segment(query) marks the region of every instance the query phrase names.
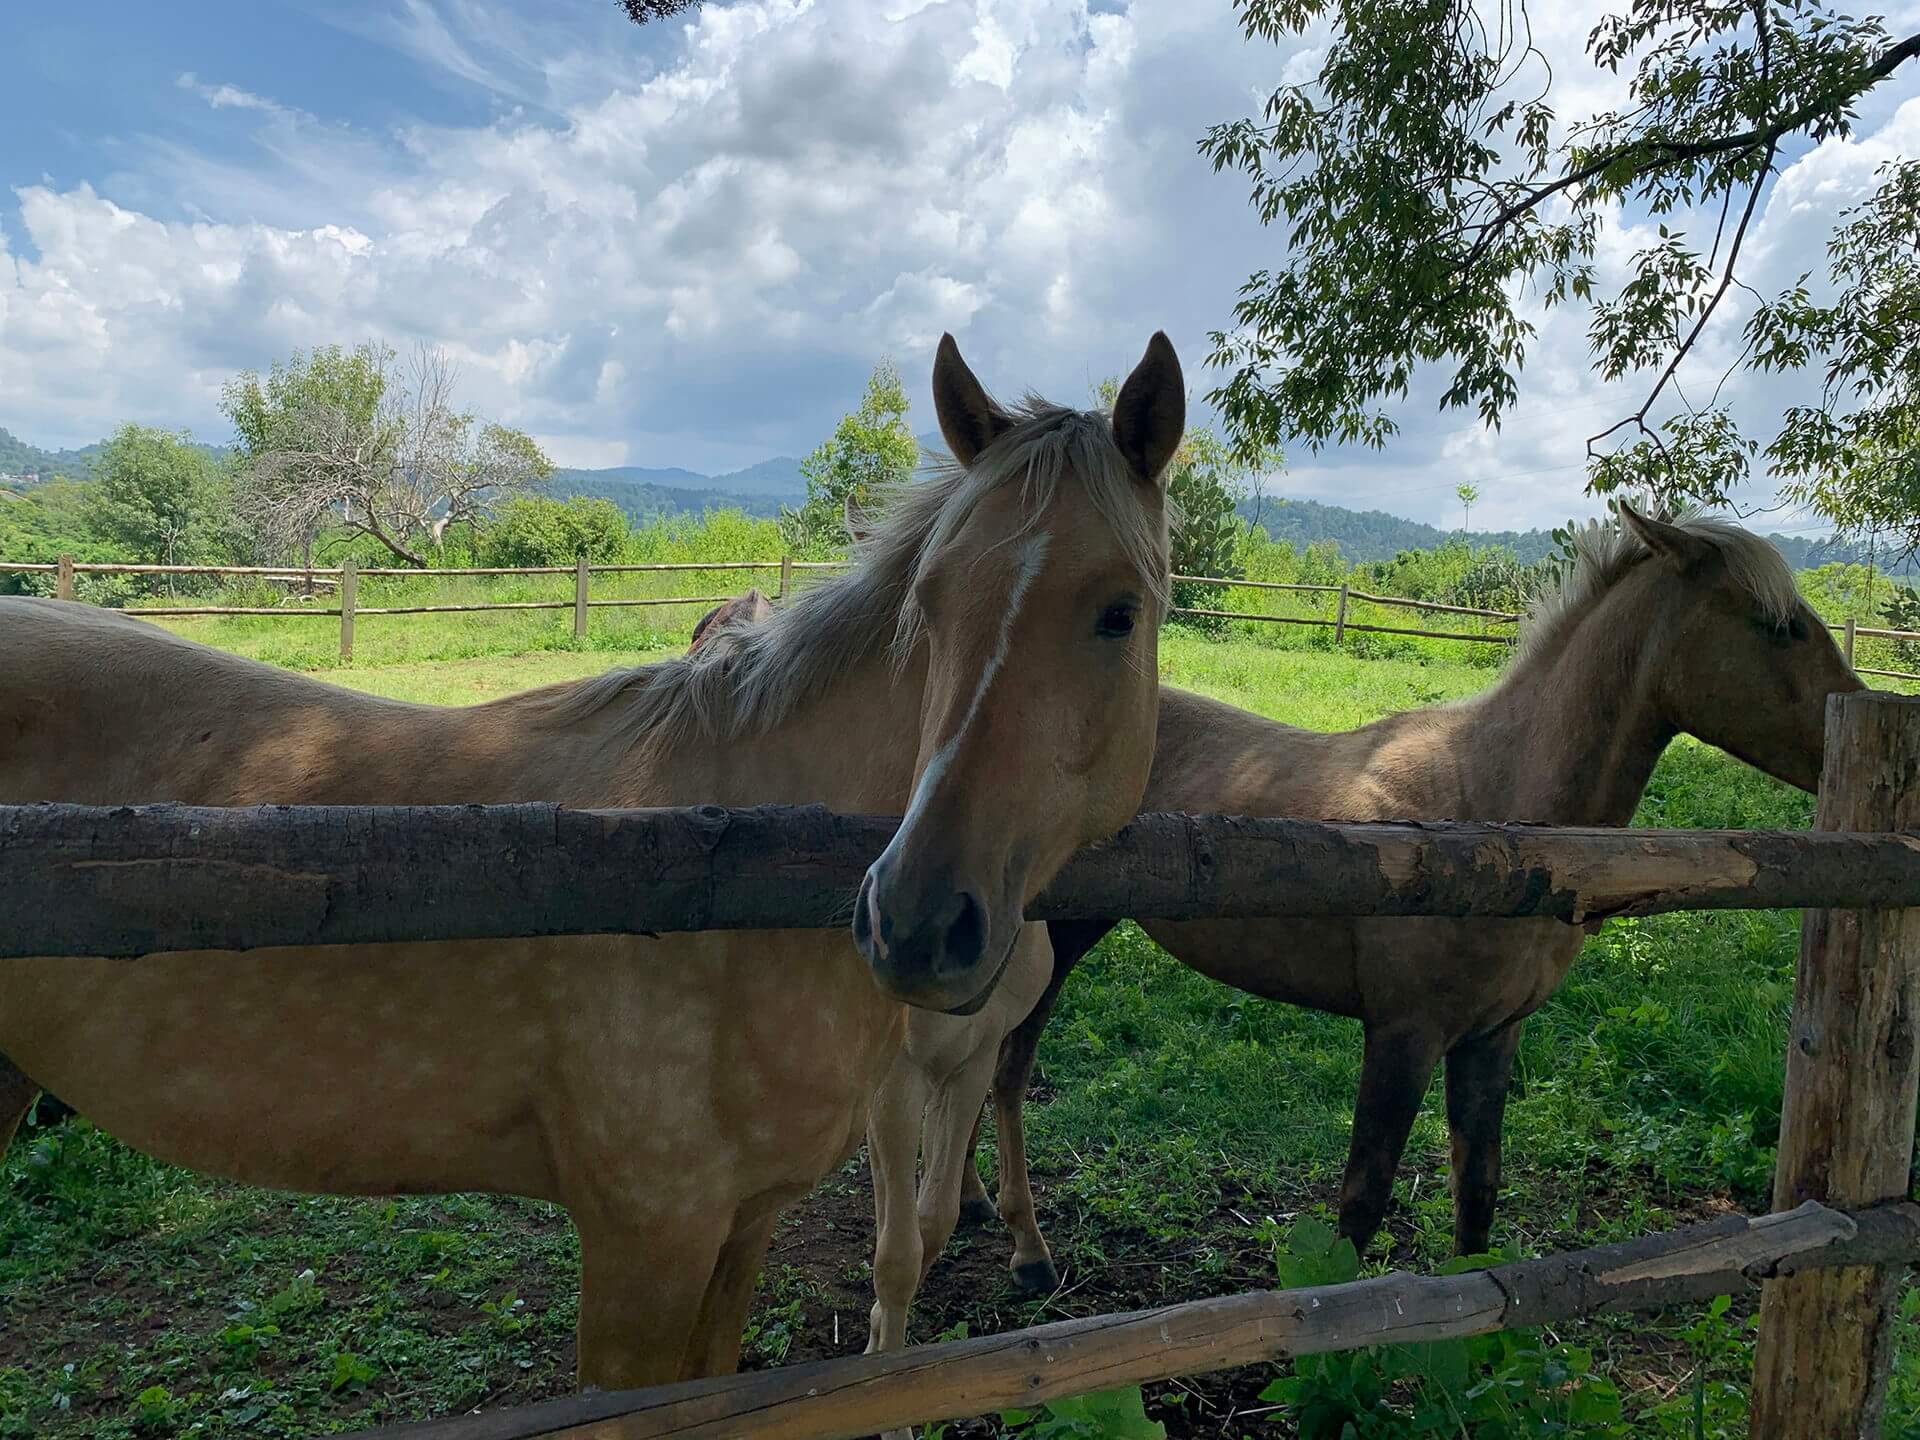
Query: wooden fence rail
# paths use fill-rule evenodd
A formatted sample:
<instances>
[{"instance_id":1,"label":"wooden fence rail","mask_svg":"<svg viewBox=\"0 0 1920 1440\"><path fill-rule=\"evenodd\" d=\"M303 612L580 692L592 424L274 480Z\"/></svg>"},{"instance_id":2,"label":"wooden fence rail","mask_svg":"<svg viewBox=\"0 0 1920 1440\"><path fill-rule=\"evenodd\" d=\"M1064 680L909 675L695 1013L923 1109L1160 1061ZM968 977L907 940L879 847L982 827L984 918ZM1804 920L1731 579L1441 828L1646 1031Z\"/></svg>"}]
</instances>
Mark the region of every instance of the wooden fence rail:
<instances>
[{"instance_id":1,"label":"wooden fence rail","mask_svg":"<svg viewBox=\"0 0 1920 1440\"><path fill-rule=\"evenodd\" d=\"M1097 1390L1373 1345L1432 1342L1601 1314L1654 1310L1744 1291L1777 1276L1920 1258L1920 1206L1902 1200L1853 1215L1816 1204L1751 1220L1735 1216L1622 1243L1451 1276L1390 1275L1343 1284L1261 1292L1073 1320L990 1336L637 1391L591 1394L502 1411L365 1431L357 1440L800 1440L848 1440L899 1427L981 1415Z\"/></svg>"},{"instance_id":2,"label":"wooden fence rail","mask_svg":"<svg viewBox=\"0 0 1920 1440\"><path fill-rule=\"evenodd\" d=\"M0 573L55 573L58 598L75 599L74 577L84 574L244 577L292 583L340 585L344 594L340 604L331 607L199 606L135 606L126 613L155 618L243 616L338 617L341 622L343 660L351 659L353 616L548 610L573 610L575 637L586 638L586 613L593 608L720 604L730 596L685 596L593 601L579 585L572 600L367 607L348 602L344 577L350 570L361 578L579 576L580 566L410 568L378 567L221 566L80 562L63 555L58 562L0 562ZM1497 625L1512 625L1523 617L1518 613L1379 594L1342 584L1264 581L1175 574L1175 582L1217 588L1336 595L1335 619L1195 607L1174 607L1173 615L1333 629L1336 649L1344 645L1347 633L1368 633L1483 644L1512 644L1515 634L1441 631L1363 623L1347 619L1350 602L1481 619ZM775 560L588 564L586 575L713 571L778 571L777 599L789 594L795 573L845 569L846 561L799 561L787 555ZM1828 627L1845 633L1847 660L1853 662L1853 637L1920 641L1920 633L1862 626L1850 621ZM1858 673L1920 683L1920 674L1862 667Z\"/></svg>"},{"instance_id":3,"label":"wooden fence rail","mask_svg":"<svg viewBox=\"0 0 1920 1440\"><path fill-rule=\"evenodd\" d=\"M0 807L0 958L42 955L135 955L174 950L716 929L831 928L847 923L860 877L897 829L897 818L839 815L815 806L590 811L526 804L482 807ZM1333 824L1285 819L1162 814L1142 816L1112 840L1076 856L1029 912L1036 919L1132 917L1170 919L1384 915L1548 917L1573 923L1690 909L1920 906L1920 835L1585 828L1415 822Z\"/></svg>"}]
</instances>

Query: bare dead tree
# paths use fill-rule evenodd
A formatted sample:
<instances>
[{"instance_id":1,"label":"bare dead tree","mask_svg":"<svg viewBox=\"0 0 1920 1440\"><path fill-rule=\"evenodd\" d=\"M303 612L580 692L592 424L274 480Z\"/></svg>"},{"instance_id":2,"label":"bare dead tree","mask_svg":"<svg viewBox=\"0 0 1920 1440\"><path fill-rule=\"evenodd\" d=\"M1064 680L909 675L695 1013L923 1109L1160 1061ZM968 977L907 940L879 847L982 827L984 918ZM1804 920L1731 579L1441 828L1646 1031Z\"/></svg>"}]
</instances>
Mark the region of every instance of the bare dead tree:
<instances>
[{"instance_id":1,"label":"bare dead tree","mask_svg":"<svg viewBox=\"0 0 1920 1440\"><path fill-rule=\"evenodd\" d=\"M366 346L357 353L370 371L368 388L379 396L372 407L341 402L337 388L314 387L276 423L274 444L251 455L236 487L235 510L265 553L287 553L329 524L371 537L404 563L425 568L428 548L439 548L451 526L476 521L499 496L533 487L552 474L551 462L525 432L478 420L454 404L459 371L442 349L421 345L403 368L386 346Z\"/></svg>"}]
</instances>

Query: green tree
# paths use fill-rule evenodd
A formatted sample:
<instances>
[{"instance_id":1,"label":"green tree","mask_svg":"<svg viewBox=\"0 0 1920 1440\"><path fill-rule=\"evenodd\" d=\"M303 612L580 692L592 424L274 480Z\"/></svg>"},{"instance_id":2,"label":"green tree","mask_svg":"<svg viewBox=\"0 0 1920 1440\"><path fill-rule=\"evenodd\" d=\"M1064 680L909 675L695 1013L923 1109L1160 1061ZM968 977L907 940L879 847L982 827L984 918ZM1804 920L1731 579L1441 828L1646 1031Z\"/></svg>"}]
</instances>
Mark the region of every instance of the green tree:
<instances>
[{"instance_id":1,"label":"green tree","mask_svg":"<svg viewBox=\"0 0 1920 1440\"><path fill-rule=\"evenodd\" d=\"M571 563L583 556L591 562L607 562L621 555L631 531L623 511L609 500L577 497L565 500L539 495L514 496L499 506L480 532L479 551L484 565L506 567L559 565Z\"/></svg>"},{"instance_id":2,"label":"green tree","mask_svg":"<svg viewBox=\"0 0 1920 1440\"><path fill-rule=\"evenodd\" d=\"M183 431L177 434L127 423L107 441L95 466L96 479L85 501L84 515L93 533L144 562L160 564L210 564L229 559L232 551L231 501L227 478L209 455Z\"/></svg>"},{"instance_id":3,"label":"green tree","mask_svg":"<svg viewBox=\"0 0 1920 1440\"><path fill-rule=\"evenodd\" d=\"M1692 406L1673 380L1735 285L1748 232L1781 148L1849 134L1858 102L1920 51L1920 33L1895 40L1877 17L1848 15L1819 0L1638 0L1595 25L1586 48L1595 67L1630 75L1623 109L1561 115L1554 106L1566 87L1533 46L1524 0L1241 0L1248 37L1275 41L1310 30L1330 30L1316 83L1275 88L1262 116L1214 126L1201 145L1216 167L1244 172L1263 222L1285 221L1291 249L1283 266L1250 277L1212 357L1229 375L1215 396L1242 447L1294 436L1383 444L1396 428L1386 409L1424 364L1444 371L1443 406L1473 408L1491 426L1511 408L1534 327L1524 297L1588 309L1591 350L1603 378L1646 377L1639 404L1589 439L1591 489L1645 485L1667 499L1724 499L1761 451L1716 397ZM1893 160L1880 175L1880 189L1836 231L1827 259L1832 300L1815 300L1811 277L1751 310L1738 363L1768 369L1824 368L1825 384L1814 401L1789 410L1764 450L1770 467L1788 478L1834 472L1863 439L1914 436L1920 332L1910 321L1920 303L1920 161ZM1602 293L1594 259L1624 210L1652 213L1660 227L1616 292Z\"/></svg>"},{"instance_id":4,"label":"green tree","mask_svg":"<svg viewBox=\"0 0 1920 1440\"><path fill-rule=\"evenodd\" d=\"M1480 493L1477 487L1469 483L1462 483L1455 488L1456 497L1463 506L1463 518L1462 533L1466 533L1470 528L1471 509L1478 499Z\"/></svg>"},{"instance_id":5,"label":"green tree","mask_svg":"<svg viewBox=\"0 0 1920 1440\"><path fill-rule=\"evenodd\" d=\"M919 445L906 421L910 404L893 361L884 359L872 371L858 409L842 417L833 434L802 461L801 470L807 482L807 499L799 510L783 510L779 523L784 544L797 552L812 553L841 548L850 542L846 521L848 506L863 512L895 487L910 482L919 457Z\"/></svg>"}]
</instances>

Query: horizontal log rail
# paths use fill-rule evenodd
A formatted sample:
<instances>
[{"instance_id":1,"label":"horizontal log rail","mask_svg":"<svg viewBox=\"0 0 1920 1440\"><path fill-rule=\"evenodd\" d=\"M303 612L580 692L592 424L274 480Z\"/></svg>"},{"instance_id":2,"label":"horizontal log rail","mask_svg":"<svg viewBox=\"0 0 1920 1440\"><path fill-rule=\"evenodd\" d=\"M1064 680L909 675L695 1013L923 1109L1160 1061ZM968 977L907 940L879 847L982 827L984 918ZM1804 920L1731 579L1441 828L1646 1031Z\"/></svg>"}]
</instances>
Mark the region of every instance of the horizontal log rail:
<instances>
[{"instance_id":1,"label":"horizontal log rail","mask_svg":"<svg viewBox=\"0 0 1920 1440\"><path fill-rule=\"evenodd\" d=\"M1072 1320L996 1335L637 1391L595 1393L506 1410L363 1432L359 1440L749 1440L846 1440L907 1426L976 1416L1112 1387L1150 1383L1310 1354L1465 1337L1601 1314L1648 1311L1745 1291L1765 1280L1809 1270L1920 1259L1920 1205L1899 1201L1850 1213L1810 1202L1791 1211L1750 1219L1736 1215L1626 1242L1451 1276L1393 1274L1344 1284L1254 1293Z\"/></svg>"},{"instance_id":2,"label":"horizontal log rail","mask_svg":"<svg viewBox=\"0 0 1920 1440\"><path fill-rule=\"evenodd\" d=\"M834 928L847 922L859 880L897 828L897 818L838 815L816 806L592 811L529 804L486 807L0 807L0 956L137 955L166 951L714 929ZM1029 911L1034 919L1391 916L1549 917L1572 923L1684 909L1920 906L1920 835L1579 828L1412 822L1333 824L1287 819L1162 814L1142 816L1110 841L1078 855Z\"/></svg>"}]
</instances>

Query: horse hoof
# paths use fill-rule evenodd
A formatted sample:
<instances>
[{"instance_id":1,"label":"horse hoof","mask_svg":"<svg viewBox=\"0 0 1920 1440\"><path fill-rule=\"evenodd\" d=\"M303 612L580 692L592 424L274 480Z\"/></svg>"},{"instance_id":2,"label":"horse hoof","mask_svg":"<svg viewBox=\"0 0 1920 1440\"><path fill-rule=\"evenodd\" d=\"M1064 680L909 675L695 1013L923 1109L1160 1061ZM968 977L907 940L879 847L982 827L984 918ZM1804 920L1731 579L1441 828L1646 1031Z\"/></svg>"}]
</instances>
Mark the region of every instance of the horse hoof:
<instances>
[{"instance_id":1,"label":"horse hoof","mask_svg":"<svg viewBox=\"0 0 1920 1440\"><path fill-rule=\"evenodd\" d=\"M1014 1266L1012 1270L1012 1278L1016 1289L1027 1295L1050 1295L1058 1289L1060 1283L1057 1269L1049 1258Z\"/></svg>"},{"instance_id":2,"label":"horse hoof","mask_svg":"<svg viewBox=\"0 0 1920 1440\"><path fill-rule=\"evenodd\" d=\"M971 1226L979 1226L991 1224L998 1218L998 1212L992 1201L985 1197L972 1197L962 1201L959 1216L962 1223Z\"/></svg>"}]
</instances>

